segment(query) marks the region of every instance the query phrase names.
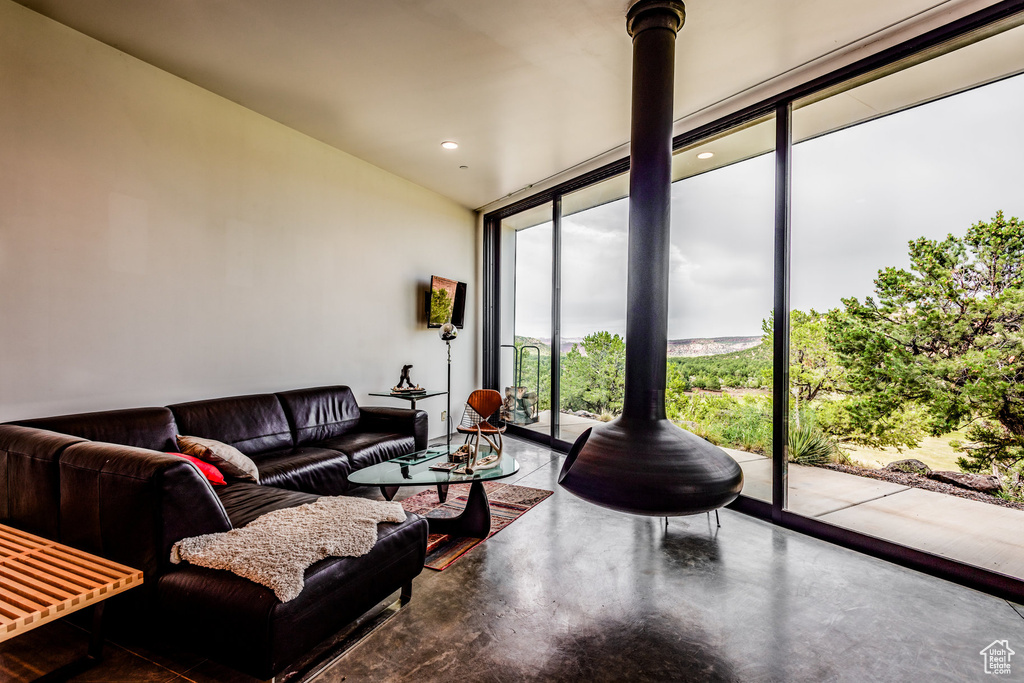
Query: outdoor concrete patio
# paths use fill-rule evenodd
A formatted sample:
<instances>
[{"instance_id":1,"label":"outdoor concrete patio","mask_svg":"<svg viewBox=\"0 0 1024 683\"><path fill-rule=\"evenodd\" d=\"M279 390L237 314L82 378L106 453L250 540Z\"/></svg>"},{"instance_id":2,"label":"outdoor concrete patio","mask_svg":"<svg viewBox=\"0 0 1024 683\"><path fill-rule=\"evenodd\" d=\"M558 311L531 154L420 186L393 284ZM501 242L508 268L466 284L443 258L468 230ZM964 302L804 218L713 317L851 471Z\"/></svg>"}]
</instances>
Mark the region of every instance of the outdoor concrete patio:
<instances>
[{"instance_id":1,"label":"outdoor concrete patio","mask_svg":"<svg viewBox=\"0 0 1024 683\"><path fill-rule=\"evenodd\" d=\"M825 469L789 463L789 509L793 512L872 536L1014 577L1024 577L1024 540L1018 532L1024 523L1024 511L1017 510L920 489ZM771 501L771 461L763 456L732 449L724 449L739 462L744 472L744 494L757 499Z\"/></svg>"},{"instance_id":2,"label":"outdoor concrete patio","mask_svg":"<svg viewBox=\"0 0 1024 683\"><path fill-rule=\"evenodd\" d=\"M559 439L573 443L585 430L602 423L598 421L565 413L559 413ZM528 430L544 434L550 433L551 427L551 410L544 410L539 413L537 422L520 426Z\"/></svg>"}]
</instances>

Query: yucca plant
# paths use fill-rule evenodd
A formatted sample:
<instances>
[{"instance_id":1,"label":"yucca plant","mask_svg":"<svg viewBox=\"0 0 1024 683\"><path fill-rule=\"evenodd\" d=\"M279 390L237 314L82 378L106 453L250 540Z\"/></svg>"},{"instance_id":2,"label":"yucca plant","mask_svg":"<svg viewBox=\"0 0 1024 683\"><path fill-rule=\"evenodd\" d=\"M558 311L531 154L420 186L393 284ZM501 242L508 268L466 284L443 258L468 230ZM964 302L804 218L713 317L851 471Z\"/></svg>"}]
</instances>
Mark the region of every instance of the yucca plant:
<instances>
[{"instance_id":1,"label":"yucca plant","mask_svg":"<svg viewBox=\"0 0 1024 683\"><path fill-rule=\"evenodd\" d=\"M813 425L806 423L800 427L791 426L789 433L789 461L807 465L818 465L829 461L835 450L834 445L828 437Z\"/></svg>"}]
</instances>

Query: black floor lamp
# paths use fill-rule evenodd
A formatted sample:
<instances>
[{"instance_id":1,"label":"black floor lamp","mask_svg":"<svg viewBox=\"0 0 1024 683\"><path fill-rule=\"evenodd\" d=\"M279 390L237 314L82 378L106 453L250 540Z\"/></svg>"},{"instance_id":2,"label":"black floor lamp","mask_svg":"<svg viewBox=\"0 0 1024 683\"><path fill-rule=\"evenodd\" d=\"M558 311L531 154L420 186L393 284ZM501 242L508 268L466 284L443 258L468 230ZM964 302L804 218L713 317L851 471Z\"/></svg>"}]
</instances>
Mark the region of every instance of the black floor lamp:
<instances>
[{"instance_id":1,"label":"black floor lamp","mask_svg":"<svg viewBox=\"0 0 1024 683\"><path fill-rule=\"evenodd\" d=\"M439 333L440 338L446 343L447 349L447 400L446 423L447 453L451 454L451 432L450 428L451 422L451 341L457 337L458 331L456 326L449 321L441 326Z\"/></svg>"}]
</instances>

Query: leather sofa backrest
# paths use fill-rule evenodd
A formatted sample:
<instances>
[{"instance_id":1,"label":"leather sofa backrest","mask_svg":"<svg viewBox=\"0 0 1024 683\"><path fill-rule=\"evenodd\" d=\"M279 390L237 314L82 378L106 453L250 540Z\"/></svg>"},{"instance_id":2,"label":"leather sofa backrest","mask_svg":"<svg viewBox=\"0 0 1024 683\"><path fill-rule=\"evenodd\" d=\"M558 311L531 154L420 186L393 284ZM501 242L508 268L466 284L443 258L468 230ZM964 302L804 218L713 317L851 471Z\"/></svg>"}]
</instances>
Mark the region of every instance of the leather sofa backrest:
<instances>
[{"instance_id":1,"label":"leather sofa backrest","mask_svg":"<svg viewBox=\"0 0 1024 683\"><path fill-rule=\"evenodd\" d=\"M55 540L60 540L60 510L59 457L69 446L83 442L81 438L27 427L5 424L0 426L0 522Z\"/></svg>"},{"instance_id":2,"label":"leather sofa backrest","mask_svg":"<svg viewBox=\"0 0 1024 683\"><path fill-rule=\"evenodd\" d=\"M291 428L280 402L275 394L257 394L182 403L168 406L173 413L179 430L179 434L217 440L235 447L244 454L250 455L294 446Z\"/></svg>"},{"instance_id":3,"label":"leather sofa backrest","mask_svg":"<svg viewBox=\"0 0 1024 683\"><path fill-rule=\"evenodd\" d=\"M94 441L98 441L150 449L162 452L176 452L176 427L173 415L167 407L147 407L86 413L16 421L13 423L71 435Z\"/></svg>"},{"instance_id":4,"label":"leather sofa backrest","mask_svg":"<svg viewBox=\"0 0 1024 683\"><path fill-rule=\"evenodd\" d=\"M345 386L328 386L277 393L277 395L294 432L295 445L299 446L340 436L356 427L361 417L360 409L349 387Z\"/></svg>"},{"instance_id":5,"label":"leather sofa backrest","mask_svg":"<svg viewBox=\"0 0 1024 683\"><path fill-rule=\"evenodd\" d=\"M179 457L149 450L96 442L83 442L66 447L60 458L60 505L62 542L144 571L148 581L171 566L169 559L172 544L183 538L231 530L231 525L224 507L208 482L191 463Z\"/></svg>"}]
</instances>

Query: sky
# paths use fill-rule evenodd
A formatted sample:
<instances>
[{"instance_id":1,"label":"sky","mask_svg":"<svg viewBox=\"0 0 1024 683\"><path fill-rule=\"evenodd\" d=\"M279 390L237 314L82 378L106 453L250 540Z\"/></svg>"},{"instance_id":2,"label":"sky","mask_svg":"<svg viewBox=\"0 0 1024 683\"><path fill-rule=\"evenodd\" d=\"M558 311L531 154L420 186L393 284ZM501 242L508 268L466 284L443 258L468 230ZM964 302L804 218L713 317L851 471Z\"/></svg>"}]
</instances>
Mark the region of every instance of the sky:
<instances>
[{"instance_id":1,"label":"sky","mask_svg":"<svg viewBox=\"0 0 1024 683\"><path fill-rule=\"evenodd\" d=\"M971 224L991 219L1000 208L1009 216L1024 217L1024 74L796 144L793 151L791 293L792 308L826 310L840 305L843 297L872 295L876 272L887 266L908 267L907 242L918 237L943 238L949 233L963 235ZM758 335L773 303L774 156L773 152L673 183L669 315L669 339ZM601 329L624 335L628 198L562 218L562 337L577 338ZM517 232L515 334L550 338L551 278L551 223Z\"/></svg>"}]
</instances>

